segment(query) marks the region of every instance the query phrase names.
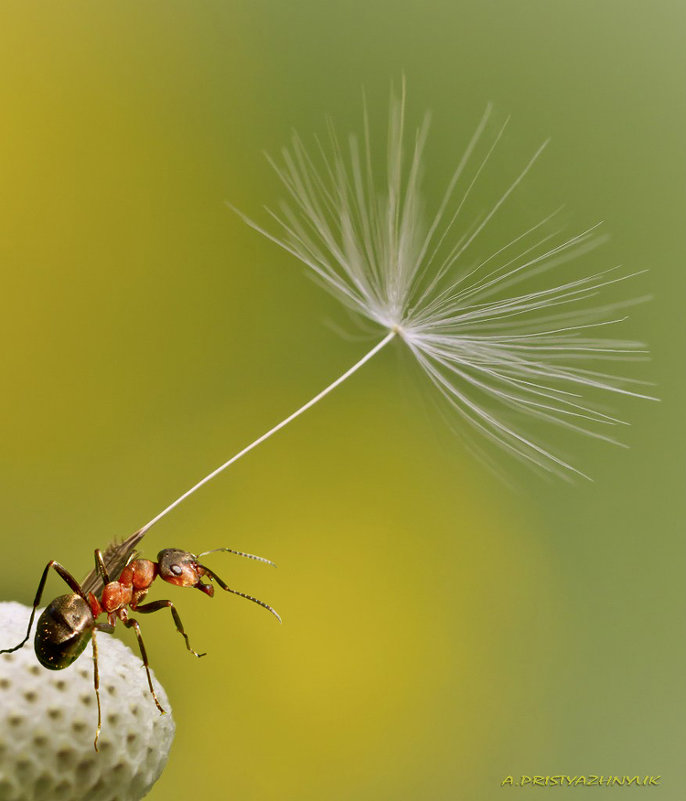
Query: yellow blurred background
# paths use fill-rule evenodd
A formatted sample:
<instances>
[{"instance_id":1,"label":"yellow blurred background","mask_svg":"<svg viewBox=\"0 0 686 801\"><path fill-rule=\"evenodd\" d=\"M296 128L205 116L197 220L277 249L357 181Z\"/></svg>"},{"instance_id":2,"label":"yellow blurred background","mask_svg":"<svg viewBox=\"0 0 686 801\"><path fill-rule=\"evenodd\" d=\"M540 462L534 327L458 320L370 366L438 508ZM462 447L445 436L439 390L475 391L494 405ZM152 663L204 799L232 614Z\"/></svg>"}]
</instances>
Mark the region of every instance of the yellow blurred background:
<instances>
[{"instance_id":1,"label":"yellow blurred background","mask_svg":"<svg viewBox=\"0 0 686 801\"><path fill-rule=\"evenodd\" d=\"M656 358L644 374L658 383L662 404L619 403L632 422L628 451L575 442L574 460L596 478L593 484L546 483L508 464L518 491L511 491L482 467L434 413L430 394L393 345L317 408L236 465L152 530L142 548L147 557L167 546L199 551L226 545L273 558L278 571L217 553L210 563L231 585L271 602L285 618L282 628L256 607L229 596L174 595L195 647L210 653L201 663L190 658L165 615L144 621L151 662L172 701L178 733L169 764L149 798L172 799L201 794L247 801L499 798L509 774L662 774L661 799L681 799L686 778L683 766L684 362L684 10L682 2L571 1L468 2L186 2L48 3L5 0L0 8L0 320L3 391L0 397L0 501L4 563L1 598L29 602L44 563L54 557L79 576L90 568L93 549L133 531L208 471L319 391L364 353L371 341L340 338L327 323L350 324L290 257L248 229L224 204L228 200L251 214L282 194L261 153L279 151L294 127L306 137L324 130L326 114L344 131L359 129L362 87L383 130L389 85L406 74L411 115L433 111L428 192L434 198L453 169L487 100L514 117L509 143L519 160L549 135L553 145L525 188L523 206L566 202L582 225L603 218L612 237L603 258L652 273L635 290L657 298L634 312L630 333L651 342Z\"/></svg>"}]
</instances>

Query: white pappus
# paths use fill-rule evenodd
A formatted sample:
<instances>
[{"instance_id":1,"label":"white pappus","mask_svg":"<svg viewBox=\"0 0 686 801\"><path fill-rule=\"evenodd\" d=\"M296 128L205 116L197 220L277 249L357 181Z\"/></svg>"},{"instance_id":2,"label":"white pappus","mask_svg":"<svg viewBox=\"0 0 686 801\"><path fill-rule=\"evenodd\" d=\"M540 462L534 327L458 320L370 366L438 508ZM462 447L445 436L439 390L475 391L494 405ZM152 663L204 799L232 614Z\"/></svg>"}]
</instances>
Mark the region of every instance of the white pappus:
<instances>
[{"instance_id":1,"label":"white pappus","mask_svg":"<svg viewBox=\"0 0 686 801\"><path fill-rule=\"evenodd\" d=\"M597 303L597 296L640 272L628 274L616 266L579 278L565 277L561 266L595 247L601 240L596 226L565 238L549 230L555 211L476 262L471 250L544 150L545 142L487 211L463 222L468 201L505 130L506 122L484 147L482 143L492 109L488 107L450 180L434 215L426 219L420 184L429 116L411 138L406 135L404 85L400 99L391 99L386 166L381 177L374 168L369 122L365 108L363 141L351 136L344 150L330 125L328 150L317 140L314 159L296 134L280 163L269 159L290 196L277 213L267 210L280 229L274 234L239 212L246 222L300 260L323 287L354 312L382 326L387 334L345 377L392 340L401 339L438 390L470 426L524 462L564 477L582 472L526 432L527 417L571 429L582 434L620 444L606 433L609 427L625 423L604 410L604 396L614 393L649 399L635 388L644 382L592 369L592 362L637 360L647 357L643 343L600 336L597 331L625 321L623 309L646 298ZM548 285L525 289L527 282L549 270L554 278Z\"/></svg>"}]
</instances>

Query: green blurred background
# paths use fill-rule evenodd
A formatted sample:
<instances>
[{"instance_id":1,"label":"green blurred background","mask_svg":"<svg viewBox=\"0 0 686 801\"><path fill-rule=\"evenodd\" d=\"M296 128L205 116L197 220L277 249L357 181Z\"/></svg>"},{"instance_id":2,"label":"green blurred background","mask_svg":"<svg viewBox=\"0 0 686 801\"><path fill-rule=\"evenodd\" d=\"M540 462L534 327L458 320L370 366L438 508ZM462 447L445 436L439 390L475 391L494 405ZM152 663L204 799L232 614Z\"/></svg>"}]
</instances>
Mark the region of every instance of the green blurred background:
<instances>
[{"instance_id":1,"label":"green blurred background","mask_svg":"<svg viewBox=\"0 0 686 801\"><path fill-rule=\"evenodd\" d=\"M637 791L674 800L685 794L683 595L684 537L684 94L683 1L573 0L526 2L360 0L342 3L258 1L49 3L4 0L0 9L0 233L2 362L0 496L4 564L1 597L29 602L44 562L55 557L80 576L90 568L92 549L137 528L197 479L302 403L360 357L371 341L345 340L326 324L348 322L288 255L262 240L225 207L225 199L252 213L282 194L261 153L278 151L294 127L304 135L322 131L329 113L343 131L359 128L362 86L382 127L390 82L407 75L410 115L433 111L427 193L435 199L488 100L514 119L508 140L515 170L547 135L554 141L521 196L551 208L564 201L581 226L603 218L613 238L604 250L608 262L652 271L635 292L653 291L656 300L633 313L630 333L650 341L655 358L644 374L658 383L661 405L627 401L616 406L631 422L628 451L575 442L575 462L592 473L596 483L546 483L510 465L518 492L503 486L451 436L407 365L390 349L303 419L236 465L148 534L145 554L173 546L196 551L227 545L273 558L278 572L218 554L211 563L232 585L272 602L285 618L281 628L258 608L230 597L175 594L194 647L211 652L201 663L189 658L166 616L145 621L151 660L173 703L178 732L169 765L149 798L170 799L199 794L250 801L402 799L491 799L527 791L499 788L506 774L662 774L661 788Z\"/></svg>"}]
</instances>

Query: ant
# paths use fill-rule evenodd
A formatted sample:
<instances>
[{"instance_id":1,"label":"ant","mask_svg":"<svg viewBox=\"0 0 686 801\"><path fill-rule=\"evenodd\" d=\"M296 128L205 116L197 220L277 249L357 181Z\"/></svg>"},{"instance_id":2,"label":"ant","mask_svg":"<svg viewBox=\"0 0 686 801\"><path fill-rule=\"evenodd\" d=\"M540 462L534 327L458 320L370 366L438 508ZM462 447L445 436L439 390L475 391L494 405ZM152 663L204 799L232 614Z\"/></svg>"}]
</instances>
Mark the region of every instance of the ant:
<instances>
[{"instance_id":1,"label":"ant","mask_svg":"<svg viewBox=\"0 0 686 801\"><path fill-rule=\"evenodd\" d=\"M151 694L160 713L165 714L153 687L147 655L138 621L128 616L128 610L142 614L149 614L166 608L170 609L177 631L183 636L187 650L197 657L206 655L192 649L176 608L172 600L161 600L140 604L156 578L177 586L195 588L212 598L214 594L214 585L202 581L203 577L213 580L224 590L256 603L269 611L281 622L279 614L266 603L229 587L211 570L198 561L202 556L219 551L227 552L273 565L268 559L227 548L219 548L196 555L177 549L165 549L159 552L156 562L135 557L134 547L150 526L146 526L120 544L111 545L104 554L100 549L95 549L95 568L81 584L59 562L52 560L45 567L38 586L25 638L13 648L0 650L0 654L18 650L27 642L50 570L54 570L71 589L71 593L59 596L48 605L38 619L34 641L35 652L39 662L47 669L59 670L69 667L82 653L91 639L93 644L94 686L97 703L98 718L94 746L97 752L102 723L96 632L112 632L118 620L135 631ZM107 615L107 622L97 621L101 614Z\"/></svg>"}]
</instances>

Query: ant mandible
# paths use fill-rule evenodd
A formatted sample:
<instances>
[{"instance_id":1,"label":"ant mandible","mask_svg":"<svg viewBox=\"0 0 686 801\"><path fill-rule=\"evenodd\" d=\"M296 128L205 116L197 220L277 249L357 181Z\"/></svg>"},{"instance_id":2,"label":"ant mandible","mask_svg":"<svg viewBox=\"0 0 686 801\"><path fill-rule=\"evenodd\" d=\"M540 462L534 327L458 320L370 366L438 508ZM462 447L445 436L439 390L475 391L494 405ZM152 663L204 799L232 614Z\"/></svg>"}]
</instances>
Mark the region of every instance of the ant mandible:
<instances>
[{"instance_id":1,"label":"ant mandible","mask_svg":"<svg viewBox=\"0 0 686 801\"><path fill-rule=\"evenodd\" d=\"M138 621L128 616L128 609L146 615L169 607L178 632L183 636L187 648L196 658L206 655L193 651L174 603L167 599L141 604L156 577L179 587L193 587L212 597L214 593L213 585L202 581L203 577L214 580L222 589L256 603L269 611L281 622L281 618L271 606L258 599L229 587L211 570L198 561L200 557L220 550L273 565L268 559L227 548L219 548L196 555L177 549L165 549L159 552L156 562L135 557L134 548L147 529L147 525L119 545L111 545L104 554L100 549L95 549L95 568L81 584L58 561L52 560L46 565L38 586L25 638L13 648L0 650L0 654L18 650L27 642L50 570L54 570L65 582L73 592L54 598L38 619L34 641L35 654L45 668L59 670L69 667L82 653L91 639L93 644L93 680L97 703L98 719L94 744L96 752L102 724L96 631L111 633L118 619L125 627L134 629L145 668L150 692L160 713L165 714L155 692L150 673L148 658ZM99 622L98 617L107 615L107 622Z\"/></svg>"}]
</instances>

